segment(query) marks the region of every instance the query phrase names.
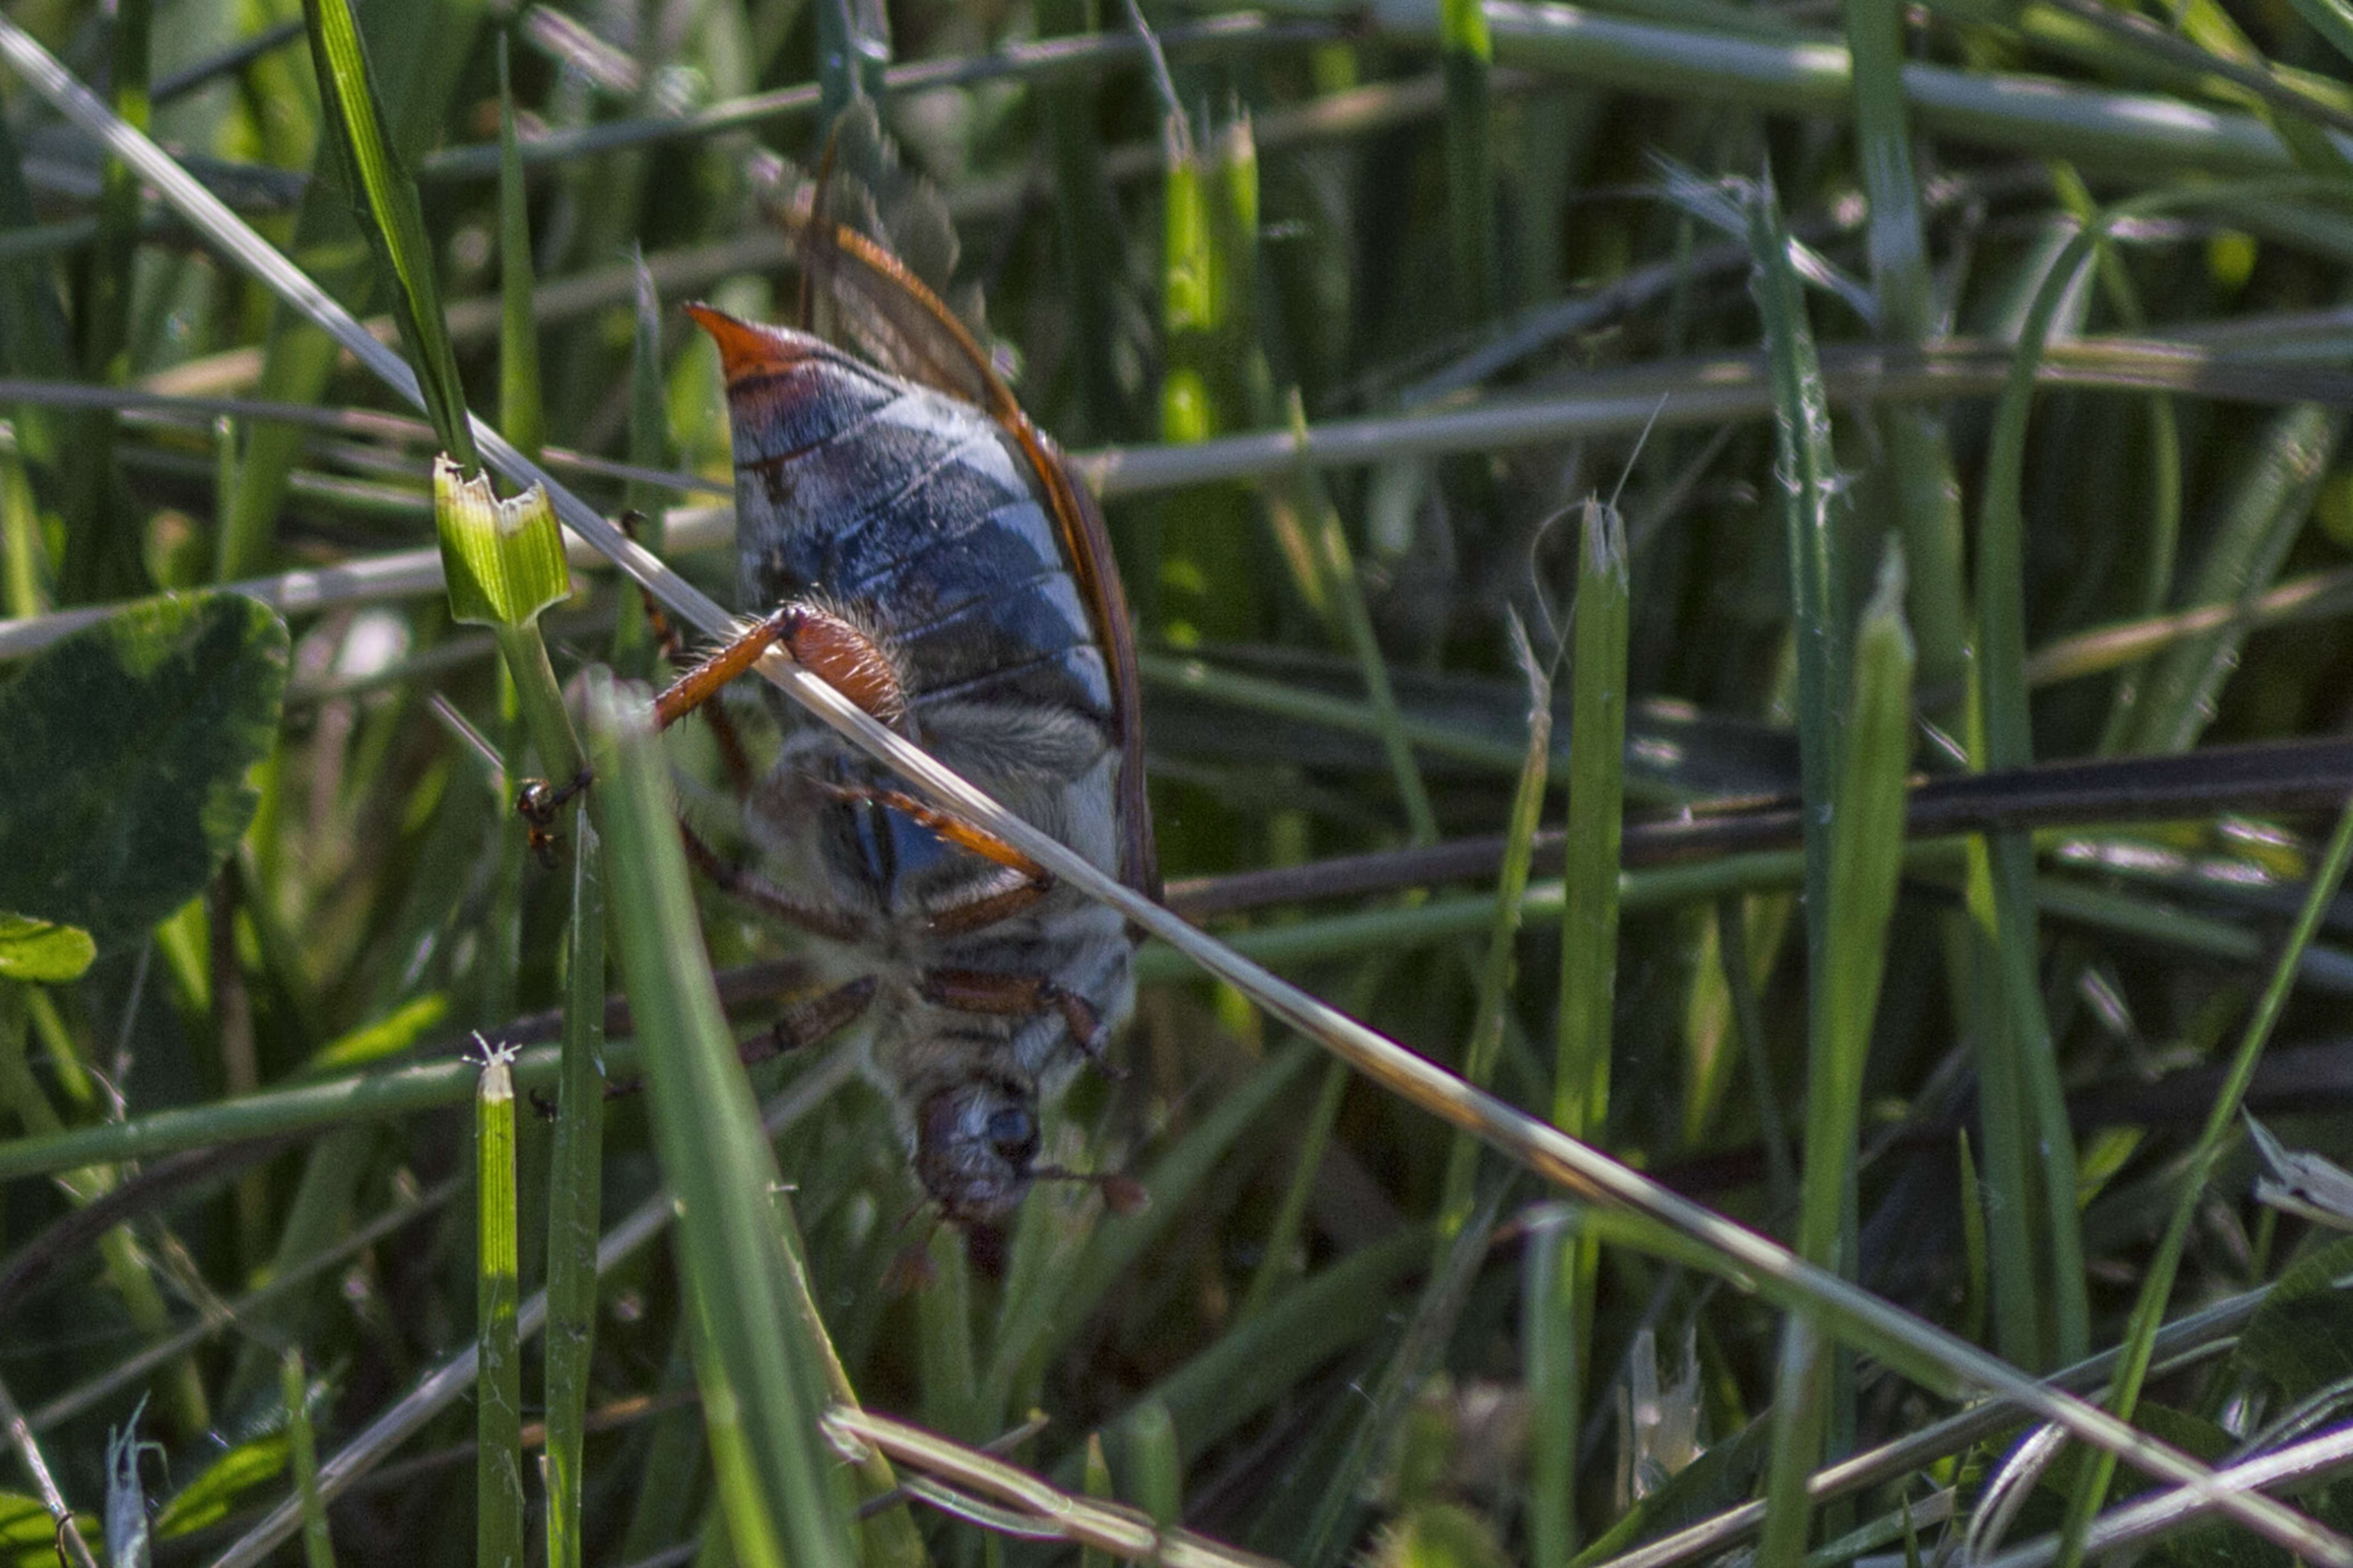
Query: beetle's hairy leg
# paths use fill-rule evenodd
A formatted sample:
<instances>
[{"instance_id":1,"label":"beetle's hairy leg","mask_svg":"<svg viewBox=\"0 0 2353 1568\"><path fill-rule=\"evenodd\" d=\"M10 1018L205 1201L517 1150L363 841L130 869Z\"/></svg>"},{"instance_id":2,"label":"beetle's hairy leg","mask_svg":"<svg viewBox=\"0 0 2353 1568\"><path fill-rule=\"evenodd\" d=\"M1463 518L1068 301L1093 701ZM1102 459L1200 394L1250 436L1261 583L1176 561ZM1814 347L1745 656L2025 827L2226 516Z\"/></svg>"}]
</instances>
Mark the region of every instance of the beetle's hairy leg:
<instances>
[{"instance_id":1,"label":"beetle's hairy leg","mask_svg":"<svg viewBox=\"0 0 2353 1568\"><path fill-rule=\"evenodd\" d=\"M1116 1082L1125 1075L1106 1059L1101 1016L1093 1005L1077 993L1049 976L971 970L934 969L922 976L922 993L927 1001L957 1010L996 1016L1029 1016L1054 1012L1061 1016L1073 1045L1097 1069Z\"/></svg>"},{"instance_id":2,"label":"beetle's hairy leg","mask_svg":"<svg viewBox=\"0 0 2353 1568\"><path fill-rule=\"evenodd\" d=\"M1051 887L1050 879L1042 881L1020 868L1008 867L997 877L926 908L924 918L927 931L936 936L955 936L986 929L1017 915L1043 899Z\"/></svg>"},{"instance_id":3,"label":"beetle's hairy leg","mask_svg":"<svg viewBox=\"0 0 2353 1568\"><path fill-rule=\"evenodd\" d=\"M1015 846L987 829L899 790L860 782L811 781L818 790L844 802L881 805L903 815L943 839L1022 876L1041 895L1056 884L1052 873ZM974 925L991 923L984 919Z\"/></svg>"},{"instance_id":4,"label":"beetle's hairy leg","mask_svg":"<svg viewBox=\"0 0 2353 1568\"><path fill-rule=\"evenodd\" d=\"M826 992L788 1005L764 1037L744 1043L738 1054L746 1065L812 1046L855 1020L871 1004L878 985L873 976L862 976Z\"/></svg>"},{"instance_id":5,"label":"beetle's hairy leg","mask_svg":"<svg viewBox=\"0 0 2353 1568\"><path fill-rule=\"evenodd\" d=\"M772 647L781 646L793 658L879 721L895 728L903 727L906 712L904 689L897 666L872 637L838 614L810 604L797 602L783 605L703 658L656 699L657 727L665 728L708 702L723 686L746 672Z\"/></svg>"},{"instance_id":6,"label":"beetle's hairy leg","mask_svg":"<svg viewBox=\"0 0 2353 1568\"><path fill-rule=\"evenodd\" d=\"M864 922L850 911L807 902L793 896L754 872L727 862L682 820L679 825L684 848L691 863L722 890L772 917L815 935L843 943L856 942L868 935Z\"/></svg>"}]
</instances>

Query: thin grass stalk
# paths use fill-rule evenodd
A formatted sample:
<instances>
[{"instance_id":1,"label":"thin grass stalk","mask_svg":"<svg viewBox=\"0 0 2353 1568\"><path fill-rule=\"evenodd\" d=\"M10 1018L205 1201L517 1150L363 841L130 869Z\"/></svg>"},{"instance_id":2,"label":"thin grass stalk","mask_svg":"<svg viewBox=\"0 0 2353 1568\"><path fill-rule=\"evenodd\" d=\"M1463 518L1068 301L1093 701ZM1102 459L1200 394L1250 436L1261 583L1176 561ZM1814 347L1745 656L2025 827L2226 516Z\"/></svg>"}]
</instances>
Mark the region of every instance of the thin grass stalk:
<instances>
[{"instance_id":1,"label":"thin grass stalk","mask_svg":"<svg viewBox=\"0 0 2353 1568\"><path fill-rule=\"evenodd\" d=\"M590 819L585 813L575 821L566 1001L554 1133L550 1154L546 1284L548 1324L545 1344L545 1502L549 1568L578 1568L583 1560L582 1511L586 1483L583 1457L597 1300L596 1258L601 1207L606 936L601 848Z\"/></svg>"},{"instance_id":2,"label":"thin grass stalk","mask_svg":"<svg viewBox=\"0 0 2353 1568\"><path fill-rule=\"evenodd\" d=\"M669 461L667 396L663 373L659 298L641 250L636 252L628 436L629 461L639 468L657 468ZM612 655L617 671L630 679L649 679L654 672L655 650L651 625L641 595L625 593L617 607ZM661 488L632 479L625 493L628 509L636 516L638 538L650 550L659 553L665 548L668 529L665 497Z\"/></svg>"},{"instance_id":3,"label":"thin grass stalk","mask_svg":"<svg viewBox=\"0 0 2353 1568\"><path fill-rule=\"evenodd\" d=\"M295 1495L301 1507L303 1555L306 1568L335 1568L329 1519L317 1488L317 1457L314 1433L310 1413L309 1386L300 1349L288 1348L281 1360L280 1393L287 1412L290 1465Z\"/></svg>"},{"instance_id":4,"label":"thin grass stalk","mask_svg":"<svg viewBox=\"0 0 2353 1568\"><path fill-rule=\"evenodd\" d=\"M709 1357L697 1355L717 1460L728 1461L722 1427L732 1412L744 1472L722 1488L739 1553L754 1541L773 1540L804 1568L852 1561L837 1463L816 1426L828 1387L824 1352L813 1340L772 1203L787 1204L712 985L649 703L608 683L591 681L587 702L597 783L593 792L608 855L609 905L619 916L615 933L644 1050L652 1127L666 1177L682 1205L681 1267Z\"/></svg>"},{"instance_id":5,"label":"thin grass stalk","mask_svg":"<svg viewBox=\"0 0 2353 1568\"><path fill-rule=\"evenodd\" d=\"M1306 584L1335 641L1355 657L1406 816L1411 843L1434 843L1439 830L1427 785L1414 759L1410 739L1363 593L1345 528L1315 471L1303 462L1294 471L1286 496L1269 499L1270 516L1289 553L1303 554L1307 560ZM1307 428L1303 401L1295 385L1287 395L1288 424L1294 439L1303 446Z\"/></svg>"},{"instance_id":6,"label":"thin grass stalk","mask_svg":"<svg viewBox=\"0 0 2353 1568\"><path fill-rule=\"evenodd\" d=\"M1978 1025L1980 1096L1995 1251L1996 1319L2005 1353L2031 1366L2079 1359L2088 1349L2089 1320L2078 1214L2073 1135L2064 1120L2039 974L2039 925L2031 900L2032 847L2027 835L1989 833L1972 845L1967 901L1971 934L1970 1005ZM1969 703L1970 763L1980 770L2027 764L2033 753L2025 680L2023 466L2027 410L2004 398L1989 454L1978 527L1976 589L1977 642ZM2031 304L2018 352L2021 364L2038 356L2066 292L2078 268L2065 264L2063 249ZM2040 1237L2030 1222L2040 1212Z\"/></svg>"},{"instance_id":7,"label":"thin grass stalk","mask_svg":"<svg viewBox=\"0 0 2353 1568\"><path fill-rule=\"evenodd\" d=\"M534 278L526 188L519 153L509 63L509 36L501 30L496 43L501 160L499 190L501 292L500 428L519 451L537 460L543 447L545 428L534 300Z\"/></svg>"},{"instance_id":8,"label":"thin grass stalk","mask_svg":"<svg viewBox=\"0 0 2353 1568\"><path fill-rule=\"evenodd\" d=\"M1299 1138L1293 1172L1264 1238L1262 1255L1232 1319L1234 1326L1245 1324L1268 1309L1288 1284L1298 1265L1295 1257L1315 1178L1332 1136L1350 1078L1345 1063L1327 1061L1317 1094Z\"/></svg>"},{"instance_id":9,"label":"thin grass stalk","mask_svg":"<svg viewBox=\"0 0 2353 1568\"><path fill-rule=\"evenodd\" d=\"M2348 800L2309 886L2306 896L2233 1055L2228 1073L2182 1170L2179 1194L2159 1246L2143 1275L2123 1347L2123 1362L2107 1399L2108 1407L2124 1419L2133 1418L2190 1228L2226 1142L2234 1131L2245 1093L2294 985L2300 959L2316 933L2353 860L2353 800ZM2093 1455L2088 1473L2073 1491L2062 1531L2061 1568L2074 1568L2114 1478L2115 1460L2107 1455Z\"/></svg>"},{"instance_id":10,"label":"thin grass stalk","mask_svg":"<svg viewBox=\"0 0 2353 1568\"><path fill-rule=\"evenodd\" d=\"M1969 904L1989 985L2000 994L1984 1023L2000 1034L1984 1070L1989 1095L2008 1087L2014 1093L1986 1104L1989 1173L1993 1181L1998 1276L2004 1255L2000 1234L2021 1211L2003 1208L2026 1194L2008 1192L2000 1149L2030 1117L2040 1152L2046 1245L2051 1248L2051 1302L2061 1359L2078 1359L2088 1340L2088 1313L2075 1196L2073 1143L2052 1061L2036 970L2031 845L2021 833L1988 835L1972 852ZM2171 191L2112 206L2066 242L2031 303L1992 429L1979 528L1978 704L1976 761L1980 767L2015 766L2031 759L2031 745L2024 672L2022 502L2024 448L2039 361L2060 308L2083 265L2118 221L2202 205L2204 192ZM2015 1354L2015 1329L2003 1338Z\"/></svg>"},{"instance_id":11,"label":"thin grass stalk","mask_svg":"<svg viewBox=\"0 0 2353 1568\"><path fill-rule=\"evenodd\" d=\"M1831 845L1829 946L1818 958L1829 970L1810 1022L1807 1120L1797 1251L1820 1266L1852 1276L1860 1262L1853 1254L1860 1121L1868 1055L1902 860L1904 804L1910 753L1914 650L1903 613L1905 587L1900 552L1892 546L1857 636L1851 728L1827 833ZM1785 1319L1767 1481L1767 1517L1757 1555L1758 1568L1792 1568L1804 1561L1811 1511L1806 1486L1832 1426L1830 1345L1802 1310Z\"/></svg>"},{"instance_id":12,"label":"thin grass stalk","mask_svg":"<svg viewBox=\"0 0 2353 1568\"><path fill-rule=\"evenodd\" d=\"M1607 1123L1618 959L1630 586L1623 521L1615 507L1588 499L1581 520L1575 609L1564 905L1552 1120L1562 1131L1582 1141L1602 1142ZM1531 1556L1539 1568L1561 1568L1575 1552L1577 1446L1592 1355L1591 1338L1599 1267L1598 1242L1566 1230L1533 1242L1560 1249L1550 1268L1549 1293L1530 1307L1535 1342L1527 1352L1536 1410L1529 1452Z\"/></svg>"},{"instance_id":13,"label":"thin grass stalk","mask_svg":"<svg viewBox=\"0 0 2353 1568\"><path fill-rule=\"evenodd\" d=\"M1776 466L1781 494L1797 668L1796 711L1800 750L1800 795L1808 823L1827 822L1842 755L1851 635L1840 598L1844 574L1844 517L1820 369L1777 195L1768 182L1747 195L1748 239L1754 264L1751 285L1762 318L1775 396ZM1831 846L1821 835L1809 834L1805 849L1810 1012L1820 1010Z\"/></svg>"},{"instance_id":14,"label":"thin grass stalk","mask_svg":"<svg viewBox=\"0 0 2353 1568\"><path fill-rule=\"evenodd\" d=\"M1845 606L1847 508L1836 466L1819 360L1784 219L1769 174L1746 197L1752 293L1759 309L1775 395L1775 451L1788 574L1802 815L1810 1060L1810 1124L1819 1118L1818 1097L1834 1091L1822 1070L1838 1001L1828 988L1836 932L1830 921L1837 862L1833 835L1846 761L1848 707L1852 696L1850 626ZM1825 1429L1842 1441L1852 1427L1851 1375L1829 1380L1828 1347L1808 1323L1785 1322L1777 1404L1784 1419L1820 1423L1788 1434L1818 1454ZM1801 1556L1808 1522L1799 1495L1795 1518L1787 1505L1776 1512L1766 1543L1778 1568ZM1831 1270L1842 1249L1834 1239L1807 1257ZM1846 1183L1849 1175L1826 1173L1810 1159L1808 1191L1823 1182ZM1851 1206L1840 1210L1842 1229L1853 1226Z\"/></svg>"},{"instance_id":15,"label":"thin grass stalk","mask_svg":"<svg viewBox=\"0 0 2353 1568\"><path fill-rule=\"evenodd\" d=\"M2289 1548L2331 1563L2353 1564L2353 1546L2270 1500L2220 1489L2202 1467L2082 1403L2055 1397L1997 1359L1808 1266L1756 1235L1730 1226L1603 1156L1460 1084L1458 1079L1196 932L991 801L788 661L771 656L761 672L929 795L986 826L1056 873L1183 948L1207 968L1245 989L1279 1017L1306 1031L1382 1083L1459 1125L1472 1126L1548 1180L1651 1218L1635 1232L1646 1247L1678 1256L1704 1256L1711 1268L1746 1271L1763 1287L1814 1302L1840 1333L1940 1387L1968 1382L2007 1393L2100 1445L2126 1447L2136 1465L2182 1481L2194 1494ZM116 120L16 24L0 16L0 55L47 99L153 183L173 206L312 318L330 327L368 367L412 400L417 396L414 375L158 149ZM729 624L718 606L630 543L565 489L550 489L565 520L698 627L713 631ZM490 433L483 447L503 473L538 481L545 475Z\"/></svg>"},{"instance_id":16,"label":"thin grass stalk","mask_svg":"<svg viewBox=\"0 0 2353 1568\"><path fill-rule=\"evenodd\" d=\"M1936 332L1935 305L1903 83L1903 12L1894 0L1845 0L1845 35L1852 58L1853 110L1859 164L1871 208L1865 237L1872 272L1879 340L1893 344L1916 344ZM1931 408L1900 405L1884 410L1885 462L1914 588L1910 607L1926 685L1958 680L1965 670L1967 624L1959 489L1941 422Z\"/></svg>"},{"instance_id":17,"label":"thin grass stalk","mask_svg":"<svg viewBox=\"0 0 2353 1568\"><path fill-rule=\"evenodd\" d=\"M482 1066L476 1100L478 1228L477 1527L477 1568L522 1568L523 1539L521 1359L517 1317L520 1255L516 1204L514 1087L508 1053L493 1047Z\"/></svg>"},{"instance_id":18,"label":"thin grass stalk","mask_svg":"<svg viewBox=\"0 0 2353 1568\"><path fill-rule=\"evenodd\" d=\"M1525 631L1515 617L1511 624L1528 688L1528 747L1507 817L1504 858L1497 883L1494 917L1478 981L1472 1033L1461 1061L1464 1080L1483 1089L1490 1086L1504 1041L1505 1014L1515 973L1515 947L1547 779L1552 723L1552 682L1527 643ZM1464 1133L1451 1142L1439 1215L1439 1251L1432 1267L1442 1264L1444 1252L1469 1220L1476 1202L1474 1184L1481 1144Z\"/></svg>"},{"instance_id":19,"label":"thin grass stalk","mask_svg":"<svg viewBox=\"0 0 2353 1568\"><path fill-rule=\"evenodd\" d=\"M1600 390L1532 401L1504 398L1468 411L1324 422L1308 429L1303 459L1320 468L1348 467L1398 455L1448 455L1600 436L1763 417L1771 406L1762 381L1727 378L1720 358L1704 382L1695 363L1662 382L1657 372L1581 374ZM2043 382L2146 391L2155 386L2271 401L2353 387L2334 372L2311 376L2273 366L2261 369L2262 381L2214 382L2215 360L2202 363L2151 344L2105 344L2087 340L2050 347L2037 374ZM1302 446L1286 432L1226 436L1191 446L1108 448L1071 455L1072 468L1108 499L1155 494L1221 479L1280 476L1303 462ZM291 612L432 594L443 585L428 552L357 556L328 569L223 581L237 591ZM1880 352L1830 347L1824 353L1828 389L1840 400L1867 401L1996 391L2003 379L1981 347L1965 342L1928 345L1923 372L1874 368ZM555 499L567 526L641 583L668 583L656 595L699 629L711 630L681 606L699 602L720 613L707 596L680 591L652 555L607 552L596 515L561 491ZM412 517L421 503L385 488L281 472L278 489L362 505L387 516ZM26 656L111 611L86 607L0 624L0 658ZM273 436L290 433L274 421L280 403L270 419L256 418L238 474L241 496L256 488L259 456ZM413 384L396 360L345 344L397 391ZM692 516L714 536L728 525L723 510L700 507ZM45 394L65 404L85 399L87 390L48 384ZM542 471L519 458L501 469L523 484ZM1499 769L1516 765L1516 748L1489 746ZM709 481L675 475L679 489L710 489ZM2245 611L2258 624L2274 612L2260 600ZM2035 665L2034 683L2063 678ZM323 317L340 310L311 295ZM1662 408L1662 385L1674 393Z\"/></svg>"},{"instance_id":20,"label":"thin grass stalk","mask_svg":"<svg viewBox=\"0 0 2353 1568\"><path fill-rule=\"evenodd\" d=\"M2177 98L2126 92L1912 61L1901 68L1904 96L1918 132L1947 142L2073 160L2097 168L2146 172L2152 167L2251 176L2291 174L2297 165L2269 126L2254 115L2209 110ZM1489 0L1485 7L1498 61L1687 101L1731 102L1782 113L1836 120L1853 110L1853 65L1849 50L1816 38L1778 43L1605 15L1572 5ZM1438 16L1434 6L1419 8L1413 26L1393 26L1392 35L1436 41Z\"/></svg>"}]
</instances>

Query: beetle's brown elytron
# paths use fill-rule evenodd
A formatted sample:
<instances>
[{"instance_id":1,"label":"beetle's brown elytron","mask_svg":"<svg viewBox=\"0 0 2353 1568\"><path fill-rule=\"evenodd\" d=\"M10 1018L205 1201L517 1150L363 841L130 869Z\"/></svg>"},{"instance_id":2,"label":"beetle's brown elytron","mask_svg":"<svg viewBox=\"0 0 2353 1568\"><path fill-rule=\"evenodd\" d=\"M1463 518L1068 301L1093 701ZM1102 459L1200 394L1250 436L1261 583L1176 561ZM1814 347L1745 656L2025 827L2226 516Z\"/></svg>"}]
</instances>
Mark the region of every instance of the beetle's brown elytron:
<instances>
[{"instance_id":1,"label":"beetle's brown elytron","mask_svg":"<svg viewBox=\"0 0 2353 1568\"><path fill-rule=\"evenodd\" d=\"M719 346L725 377L736 475L739 606L760 623L678 680L658 703L664 723L696 707L771 646L779 646L874 717L924 747L1014 812L1134 888L1157 892L1153 845L1145 807L1132 635L1099 514L953 315L885 249L861 233L803 214L802 252L856 342L902 345L902 366L885 368L800 331L746 322L699 305L688 310ZM996 836L917 801L891 773L777 698L783 746L766 776L743 779L750 867L732 868L690 839L698 859L733 892L813 936L832 990L810 1006L828 1024L862 1015L866 1069L897 1105L920 1182L949 1219L965 1224L1001 1220L1049 1168L1039 1164L1039 1110L1123 1024L1133 1007L1133 941L1118 914L1062 885Z\"/></svg>"}]
</instances>

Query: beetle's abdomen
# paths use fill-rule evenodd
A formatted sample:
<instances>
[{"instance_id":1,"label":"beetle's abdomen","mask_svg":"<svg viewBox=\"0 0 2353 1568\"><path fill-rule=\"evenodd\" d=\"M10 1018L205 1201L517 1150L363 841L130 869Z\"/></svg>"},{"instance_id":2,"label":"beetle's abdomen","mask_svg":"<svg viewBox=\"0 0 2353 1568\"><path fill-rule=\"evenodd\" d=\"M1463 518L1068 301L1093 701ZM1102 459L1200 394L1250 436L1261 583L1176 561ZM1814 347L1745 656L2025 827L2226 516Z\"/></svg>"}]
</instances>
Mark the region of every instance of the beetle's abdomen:
<instances>
[{"instance_id":1,"label":"beetle's abdomen","mask_svg":"<svg viewBox=\"0 0 2353 1568\"><path fill-rule=\"evenodd\" d=\"M1108 672L1051 521L994 423L966 405L873 371L812 342L805 356L754 382L731 384L738 482L740 585L746 608L814 595L855 616L882 639L896 658L919 725L925 707L951 701L1018 702L1083 715L1110 734L1113 715Z\"/></svg>"}]
</instances>

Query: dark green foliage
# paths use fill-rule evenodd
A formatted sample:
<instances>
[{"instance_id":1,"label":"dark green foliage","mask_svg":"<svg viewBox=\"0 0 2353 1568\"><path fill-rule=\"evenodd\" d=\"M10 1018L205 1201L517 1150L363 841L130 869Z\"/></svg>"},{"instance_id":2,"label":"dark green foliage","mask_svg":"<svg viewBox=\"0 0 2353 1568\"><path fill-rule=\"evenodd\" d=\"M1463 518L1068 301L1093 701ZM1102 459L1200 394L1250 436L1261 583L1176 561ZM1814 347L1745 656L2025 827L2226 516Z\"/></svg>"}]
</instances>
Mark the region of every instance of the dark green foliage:
<instances>
[{"instance_id":1,"label":"dark green foliage","mask_svg":"<svg viewBox=\"0 0 2353 1568\"><path fill-rule=\"evenodd\" d=\"M238 595L206 595L146 602L75 635L20 668L0 696L0 907L81 926L106 948L131 942L203 889L249 824L259 796L248 775L274 744L288 671L289 644L284 624L265 606Z\"/></svg>"}]
</instances>

